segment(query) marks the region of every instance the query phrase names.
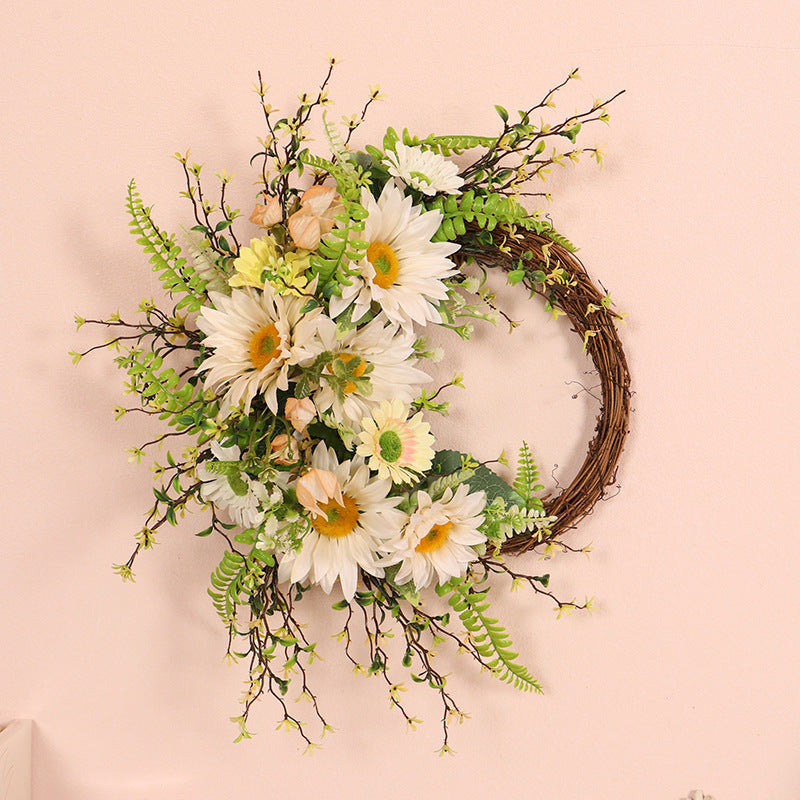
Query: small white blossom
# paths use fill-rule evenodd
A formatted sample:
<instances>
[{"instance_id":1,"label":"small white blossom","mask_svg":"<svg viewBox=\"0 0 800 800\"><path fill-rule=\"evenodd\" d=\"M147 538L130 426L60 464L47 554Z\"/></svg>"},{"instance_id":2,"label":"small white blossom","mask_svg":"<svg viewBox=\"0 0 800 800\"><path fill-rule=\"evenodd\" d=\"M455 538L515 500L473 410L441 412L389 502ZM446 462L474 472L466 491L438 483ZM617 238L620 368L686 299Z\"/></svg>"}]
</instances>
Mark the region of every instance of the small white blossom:
<instances>
[{"instance_id":1,"label":"small white blossom","mask_svg":"<svg viewBox=\"0 0 800 800\"><path fill-rule=\"evenodd\" d=\"M399 141L394 144L394 151L388 151L385 156L388 171L405 185L413 188L430 197L438 193L451 194L459 194L464 181L458 174L458 168L455 163L439 154L431 151L426 151L418 146L407 146Z\"/></svg>"},{"instance_id":2,"label":"small white blossom","mask_svg":"<svg viewBox=\"0 0 800 800\"><path fill-rule=\"evenodd\" d=\"M211 503L217 508L226 511L235 523L245 528L259 526L264 519L264 512L260 506L269 502L269 497L266 487L261 483L251 478L240 469L233 467L222 468L219 462L238 462L241 455L238 446L222 447L217 441L212 441L210 445L211 454L217 459L201 463L197 469L197 474L202 482L201 495L206 502Z\"/></svg>"},{"instance_id":3,"label":"small white blossom","mask_svg":"<svg viewBox=\"0 0 800 800\"><path fill-rule=\"evenodd\" d=\"M469 276L464 279L462 284L463 288L468 292L473 294L477 293L480 287L480 282L478 278L474 276Z\"/></svg>"}]
</instances>

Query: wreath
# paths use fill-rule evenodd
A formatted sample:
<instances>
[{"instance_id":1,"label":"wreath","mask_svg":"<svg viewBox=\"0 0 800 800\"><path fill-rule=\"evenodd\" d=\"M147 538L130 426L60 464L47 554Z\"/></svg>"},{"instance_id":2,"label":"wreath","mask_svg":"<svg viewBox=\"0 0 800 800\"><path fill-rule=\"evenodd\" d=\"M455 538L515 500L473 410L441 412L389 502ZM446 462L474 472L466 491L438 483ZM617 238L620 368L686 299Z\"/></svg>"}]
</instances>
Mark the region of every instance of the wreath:
<instances>
[{"instance_id":1,"label":"wreath","mask_svg":"<svg viewBox=\"0 0 800 800\"><path fill-rule=\"evenodd\" d=\"M380 93L374 88L360 113L335 125L327 116L333 60L318 91L301 95L294 115L283 116L269 104L261 75L256 87L266 126L252 163L259 168L259 196L247 224L225 198L230 177L219 174L219 199L211 200L201 179L202 166L178 154L195 223L179 237L161 230L131 181L127 198L129 225L166 290L162 300L142 300L137 318L75 319L110 329L110 339L73 356L76 362L92 350L110 348L137 403L115 408L117 419L133 411L156 417L167 430L129 452L137 462L156 446L154 500L129 559L113 568L129 581L139 552L152 548L160 532L193 509L207 513L207 524L196 536L220 536L225 549L208 593L228 632L227 656L248 666L237 740L248 737L250 708L264 694L278 702L282 726L295 730L310 749L316 737L288 700L305 697L323 733L330 728L313 692L310 667L318 646L304 635L301 613L304 593L316 587L336 597L333 607L345 615L340 638L356 671L384 680L391 703L412 728L419 722L406 707L396 673L405 667L412 681L429 685L442 700L442 752L449 752L449 724L464 717L435 658L435 647L448 642L500 679L522 690L540 692L540 684L514 653L509 635L489 610L490 577L499 576L553 600L560 611L587 608L591 602L560 601L548 586L549 576L515 570L503 556L528 551L574 550L560 538L594 507L614 478L628 426L630 379L610 297L594 285L568 242L545 217L522 207L531 183L557 166L589 156L602 163L601 150L576 144L583 125L608 119L609 99L555 123L541 119L576 71L513 121L505 107L495 106L503 127L495 135L414 135L389 128L380 146L352 147L351 139ZM498 269L543 301L553 316L566 315L599 374L603 404L585 462L573 482L556 497L543 497L538 468L528 443L521 443L513 480L508 483L493 467L506 456L488 462L454 450L437 450L427 417L448 412L447 390L462 383L459 376L434 389L422 364L443 355L421 333L441 326L468 340L476 320L513 325L488 287L487 273ZM310 120L319 111L328 150L323 156L309 148Z\"/></svg>"}]
</instances>

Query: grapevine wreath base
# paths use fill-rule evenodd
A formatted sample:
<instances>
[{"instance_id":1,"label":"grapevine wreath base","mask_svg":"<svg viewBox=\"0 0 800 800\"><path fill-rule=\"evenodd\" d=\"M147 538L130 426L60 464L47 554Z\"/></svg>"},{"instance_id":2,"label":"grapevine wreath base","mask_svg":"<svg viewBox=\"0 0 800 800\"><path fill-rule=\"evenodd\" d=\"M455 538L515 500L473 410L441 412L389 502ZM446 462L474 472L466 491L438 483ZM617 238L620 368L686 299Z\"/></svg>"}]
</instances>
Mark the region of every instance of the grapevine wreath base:
<instances>
[{"instance_id":1,"label":"grapevine wreath base","mask_svg":"<svg viewBox=\"0 0 800 800\"><path fill-rule=\"evenodd\" d=\"M507 271L513 271L523 255L531 270L556 262L567 274L568 280L549 285L546 293L526 277L522 281L535 293L545 295L551 304L563 311L571 323L573 331L580 336L599 376L601 392L601 406L594 437L589 444L584 463L571 483L556 496L543 500L547 515L555 517L550 536L554 539L578 524L604 495L607 486L615 483L617 469L628 431L630 407L630 376L625 355L615 324L620 315L608 307L607 293L599 291L578 258L560 244L540 234L531 231L508 243L509 251L505 254L495 250L483 251L480 255L482 263L499 267ZM512 554L522 553L542 543L542 539L526 532L511 537L502 545L502 552Z\"/></svg>"},{"instance_id":2,"label":"grapevine wreath base","mask_svg":"<svg viewBox=\"0 0 800 800\"><path fill-rule=\"evenodd\" d=\"M583 126L608 120L608 101L596 100L583 112L545 123L559 89L578 77L576 71L513 121L505 107L495 106L503 126L495 135L416 136L389 128L380 145L350 146L351 137L380 93L374 88L363 110L337 127L326 116L332 62L318 93L302 94L296 112L284 117L267 102L264 83L257 84L266 127L252 161L260 169L258 193L248 226L224 199L230 176L221 173L219 200L210 200L201 165L178 153L195 222L178 237L160 229L131 181L127 201L130 228L162 282L166 297L141 301L136 322L113 313L108 319L75 321L102 326L112 334L104 343L72 355L76 362L94 349L109 348L137 402L115 413L144 413L168 430L129 452L137 462L156 449L154 498L129 560L114 567L124 580L133 580L135 559L190 510L204 513L206 526L197 536L216 536L224 551L207 591L228 633L227 657L248 666L238 738L248 738L250 709L264 694L272 697L282 713L279 725L296 731L309 748L316 745L292 699L304 699L323 734L330 729L311 686L317 644L304 634L302 597L306 591L325 591L345 621L338 637L354 671L384 680L391 704L412 728L419 722L406 708L398 670L435 690L441 702L442 752L448 752L449 722L465 718L434 656L447 644L498 678L524 691L542 691L535 677L521 664L504 627L490 613L488 593L500 580L524 586L568 612L589 607L590 601L561 600L549 587L549 575L514 570L502 556L539 549L544 556L573 549L559 539L591 511L614 478L629 425L630 378L609 295L595 287L570 245L541 214L529 213L521 203L532 180L587 155L602 164L601 150L575 144ZM429 392L421 364L442 357L425 339L425 328L445 327L468 340L474 320L510 322L487 287L487 269L503 269L510 284L521 284L553 313L565 315L594 363L602 389L601 410L585 461L573 482L556 497L544 497L531 447L523 441L511 484L490 467L505 457L482 461L470 453L436 449L426 414L447 413L447 389L462 385L460 376ZM329 156L309 150L310 118L319 110Z\"/></svg>"}]
</instances>

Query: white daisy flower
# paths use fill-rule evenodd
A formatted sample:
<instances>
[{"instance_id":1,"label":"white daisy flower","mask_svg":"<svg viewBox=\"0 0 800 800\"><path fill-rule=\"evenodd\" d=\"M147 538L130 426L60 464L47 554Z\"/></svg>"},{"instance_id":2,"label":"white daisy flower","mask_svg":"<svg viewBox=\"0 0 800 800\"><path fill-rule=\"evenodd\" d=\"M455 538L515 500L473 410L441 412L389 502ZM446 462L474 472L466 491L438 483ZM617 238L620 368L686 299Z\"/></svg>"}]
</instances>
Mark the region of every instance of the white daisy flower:
<instances>
[{"instance_id":1,"label":"white daisy flower","mask_svg":"<svg viewBox=\"0 0 800 800\"><path fill-rule=\"evenodd\" d=\"M229 298L218 293L211 296L215 308L203 307L197 325L206 334L205 345L215 351L200 366L199 371L208 371L204 387L218 389L227 387L227 393L222 403L223 413L243 403L245 413L249 413L254 396L261 393L272 413L278 414L277 391L288 389L290 367L314 358L322 350L316 333L322 316L320 308L301 314L306 298L275 294L267 284L261 292L252 289L234 290Z\"/></svg>"},{"instance_id":2,"label":"white daisy flower","mask_svg":"<svg viewBox=\"0 0 800 800\"><path fill-rule=\"evenodd\" d=\"M459 194L464 181L458 174L458 168L455 163L441 155L429 150L424 150L419 146L407 146L398 140L393 151L387 151L384 159L390 174L404 183L428 196L432 196L438 193Z\"/></svg>"},{"instance_id":3,"label":"white daisy flower","mask_svg":"<svg viewBox=\"0 0 800 800\"><path fill-rule=\"evenodd\" d=\"M389 478L396 483L414 482L418 474L430 468L434 454L432 446L434 439L428 424L423 421L421 411L408 420L409 407L397 398L391 401L382 401L379 407L373 410L371 417L365 417L362 421L362 431L359 435L360 442L356 451L358 455L368 457L370 468L377 471L380 478Z\"/></svg>"},{"instance_id":4,"label":"white daisy flower","mask_svg":"<svg viewBox=\"0 0 800 800\"><path fill-rule=\"evenodd\" d=\"M485 495L483 491L470 493L466 484L461 484L454 495L451 488L446 489L441 499L435 501L424 491L418 492L418 506L401 535L387 544L392 554L383 562L385 566L402 563L395 580L399 585L412 580L417 590L422 590L432 581L435 571L439 585L451 578L464 575L470 562L476 560L478 556L473 546L485 543L487 536L478 530L485 517L480 513L485 506Z\"/></svg>"},{"instance_id":5,"label":"white daisy flower","mask_svg":"<svg viewBox=\"0 0 800 800\"><path fill-rule=\"evenodd\" d=\"M418 395L420 386L431 380L430 376L416 368L417 359L414 355L415 336L411 330L400 329L382 314L363 327L350 331L342 339L337 339L335 323L323 322L318 329L324 350L334 353L334 362L338 359L349 365L360 359L354 373L356 377L365 376L369 382L366 388L350 381L345 387L341 398L323 375L322 385L314 397L314 404L321 413L330 409L338 423L354 431L360 430L362 419L371 415L373 409L385 400L398 399L407 405ZM327 369L329 374L334 372L335 365L331 364Z\"/></svg>"},{"instance_id":6,"label":"white daisy flower","mask_svg":"<svg viewBox=\"0 0 800 800\"><path fill-rule=\"evenodd\" d=\"M366 256L357 266L361 272L351 277L351 286L342 286L342 297L333 296L330 301L330 315L335 318L353 303L352 320L357 321L368 311L372 302L377 303L390 320L410 327L413 321L425 326L429 320L438 324L442 320L434 304L447 298L447 288L442 281L458 271L449 257L460 247L455 243L430 241L440 226L442 217L438 210L423 211L421 206L413 206L412 199L391 183L387 183L377 203L367 189L362 190L362 204L368 213L364 231L358 236L369 243Z\"/></svg>"},{"instance_id":7,"label":"white daisy flower","mask_svg":"<svg viewBox=\"0 0 800 800\"><path fill-rule=\"evenodd\" d=\"M212 441L209 446L215 460L201 463L196 470L198 478L203 482L200 489L201 495L206 502L211 503L218 509L226 510L235 523L245 528L258 528L264 520L265 514L260 505L270 503L270 497L266 487L240 470L218 463L239 461L241 457L239 446L223 447L216 441Z\"/></svg>"},{"instance_id":8,"label":"white daisy flower","mask_svg":"<svg viewBox=\"0 0 800 800\"><path fill-rule=\"evenodd\" d=\"M335 475L341 492L341 503L334 497L319 505L321 515L310 514L311 527L304 537L299 550L288 552L280 558L278 580L294 583L308 580L320 584L325 593L330 593L335 582L339 580L345 599L351 601L356 591L359 567L370 575L380 577L384 574L379 555L385 548L385 541L398 533L406 522L408 516L394 507L400 502L400 498L386 497L392 486L390 481L371 476L363 460L357 456L340 464L333 450L320 443L312 454L312 468Z\"/></svg>"}]
</instances>

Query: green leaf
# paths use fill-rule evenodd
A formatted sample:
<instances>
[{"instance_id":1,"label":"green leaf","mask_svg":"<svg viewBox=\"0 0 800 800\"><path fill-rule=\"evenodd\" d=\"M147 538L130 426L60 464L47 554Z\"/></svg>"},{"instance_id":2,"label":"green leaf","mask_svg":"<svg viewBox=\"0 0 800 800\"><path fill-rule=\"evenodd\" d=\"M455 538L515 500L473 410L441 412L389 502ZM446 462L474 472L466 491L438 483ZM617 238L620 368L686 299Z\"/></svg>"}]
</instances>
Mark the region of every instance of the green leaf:
<instances>
[{"instance_id":1,"label":"green leaf","mask_svg":"<svg viewBox=\"0 0 800 800\"><path fill-rule=\"evenodd\" d=\"M365 150L370 157L368 165L361 161L360 157L362 154L357 153L358 162L364 166L370 166L374 163L380 163L383 158L383 152L377 148L371 145L366 145Z\"/></svg>"},{"instance_id":2,"label":"green leaf","mask_svg":"<svg viewBox=\"0 0 800 800\"><path fill-rule=\"evenodd\" d=\"M462 466L462 458L472 458L466 454L453 450L441 450L436 452L432 464L432 472L439 474L446 474L458 471Z\"/></svg>"},{"instance_id":3,"label":"green leaf","mask_svg":"<svg viewBox=\"0 0 800 800\"><path fill-rule=\"evenodd\" d=\"M383 145L384 151L389 150L393 150L396 143L400 138L397 133L392 127L388 128L383 140Z\"/></svg>"},{"instance_id":4,"label":"green leaf","mask_svg":"<svg viewBox=\"0 0 800 800\"><path fill-rule=\"evenodd\" d=\"M496 497L501 497L509 506L522 503L523 499L510 485L487 466L481 465L476 469L473 477L466 482L473 491L485 491L487 504L491 503Z\"/></svg>"},{"instance_id":5,"label":"green leaf","mask_svg":"<svg viewBox=\"0 0 800 800\"><path fill-rule=\"evenodd\" d=\"M565 137L569 139L571 143L575 144L577 136L581 129L581 123L577 122L572 128L560 132L560 135Z\"/></svg>"},{"instance_id":6,"label":"green leaf","mask_svg":"<svg viewBox=\"0 0 800 800\"><path fill-rule=\"evenodd\" d=\"M503 498L508 505L521 504L524 500L509 484L485 465L478 465L474 470L473 474L464 481L472 491L485 491L487 505L498 496ZM461 470L464 463L474 462L473 456L453 450L443 450L436 453L432 463L431 472L436 475L446 475L456 473Z\"/></svg>"}]
</instances>

